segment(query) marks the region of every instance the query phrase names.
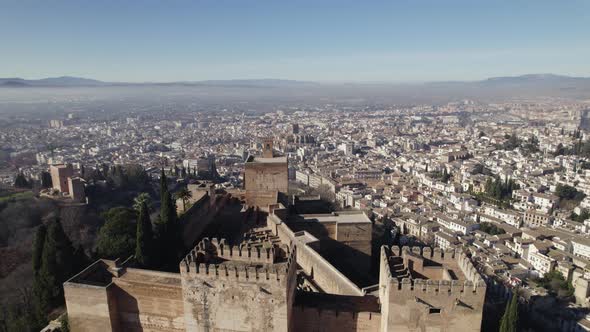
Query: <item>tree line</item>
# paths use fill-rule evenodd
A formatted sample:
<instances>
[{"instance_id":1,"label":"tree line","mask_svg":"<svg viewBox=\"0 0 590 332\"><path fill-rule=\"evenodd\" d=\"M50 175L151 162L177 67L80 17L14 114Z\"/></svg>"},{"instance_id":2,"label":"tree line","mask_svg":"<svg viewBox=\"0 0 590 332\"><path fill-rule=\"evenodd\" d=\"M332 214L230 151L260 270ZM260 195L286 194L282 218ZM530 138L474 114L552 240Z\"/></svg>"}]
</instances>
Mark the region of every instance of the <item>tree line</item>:
<instances>
[{"instance_id":1,"label":"tree line","mask_svg":"<svg viewBox=\"0 0 590 332\"><path fill-rule=\"evenodd\" d=\"M162 169L160 179L160 192L161 204L159 213L153 224L150 216L152 205L150 196L146 193L140 194L134 201L133 208L123 207L113 208L102 214L106 221L99 231L97 246L98 256L104 258L124 258L134 255L136 264L140 267L170 271L176 271L178 262L183 249L182 230L176 211L176 204L168 188L166 175ZM177 196L186 199L190 196L190 191L181 190Z\"/></svg>"},{"instance_id":2,"label":"tree line","mask_svg":"<svg viewBox=\"0 0 590 332\"><path fill-rule=\"evenodd\" d=\"M134 263L136 267L174 272L178 271L178 263L184 250L181 227L176 211L176 204L173 197L189 200L191 192L184 188L173 196L168 189L167 177L162 169L160 180L160 189L161 207L155 221L151 220L150 213L153 208L150 197L147 193L142 193L135 198L133 207L116 207L108 210L102 214L105 221L98 234L96 249L88 258L81 246L75 247L65 233L59 219L55 219L45 224L38 226L33 244L32 267L34 276L32 290L23 290L22 303L0 308L0 332L11 331L38 331L48 323L48 318L56 309L64 304L63 283L84 268L94 259L105 258L109 259L134 257ZM114 174L118 172L115 167Z\"/></svg>"},{"instance_id":3,"label":"tree line","mask_svg":"<svg viewBox=\"0 0 590 332\"><path fill-rule=\"evenodd\" d=\"M58 217L46 224L41 224L37 229L33 244L32 259L32 266L34 277L32 292L22 290L22 302L3 309L4 319L0 320L0 331L38 331L47 325L49 316L54 309L64 304L63 283L81 270L88 264L89 260L81 246L74 248L73 244L65 233Z\"/></svg>"},{"instance_id":4,"label":"tree line","mask_svg":"<svg viewBox=\"0 0 590 332\"><path fill-rule=\"evenodd\" d=\"M510 200L514 190L520 189L520 187L515 181L511 179L507 179L503 182L499 177L493 178L495 179L489 178L487 179L484 188L485 194L489 197L499 200L504 201Z\"/></svg>"}]
</instances>

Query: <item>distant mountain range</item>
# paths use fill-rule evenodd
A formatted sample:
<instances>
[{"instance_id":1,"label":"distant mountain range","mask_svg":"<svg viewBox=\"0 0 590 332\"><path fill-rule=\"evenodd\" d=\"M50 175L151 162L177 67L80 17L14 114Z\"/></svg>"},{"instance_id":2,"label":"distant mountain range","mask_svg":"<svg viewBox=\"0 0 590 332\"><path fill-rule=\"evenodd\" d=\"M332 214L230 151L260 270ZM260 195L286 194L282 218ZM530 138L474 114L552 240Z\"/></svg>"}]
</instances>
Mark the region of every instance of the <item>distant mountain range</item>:
<instances>
[{"instance_id":1,"label":"distant mountain range","mask_svg":"<svg viewBox=\"0 0 590 332\"><path fill-rule=\"evenodd\" d=\"M18 78L0 78L0 86L7 87L87 87L110 86L133 86L154 85L171 86L175 85L190 86L231 87L286 87L314 85L319 83L307 81L286 80L278 79L247 79L225 80L188 81L170 82L153 82L137 83L115 82L107 82L85 78L67 76L48 78L33 80ZM431 85L453 85L457 84L480 85L510 85L553 84L590 83L590 78L584 77L573 77L561 75L549 74L529 74L520 76L494 77L479 81L453 81L431 82L425 83Z\"/></svg>"},{"instance_id":2,"label":"distant mountain range","mask_svg":"<svg viewBox=\"0 0 590 332\"><path fill-rule=\"evenodd\" d=\"M159 85L168 86L172 85L191 86L207 86L230 87L279 87L309 85L317 83L291 80L271 79L247 79L225 80L186 81L178 82L152 82L138 83L116 82L107 82L91 79L67 76L48 78L33 80L18 78L0 78L0 86L7 87L87 87L110 86L132 86Z\"/></svg>"},{"instance_id":3,"label":"distant mountain range","mask_svg":"<svg viewBox=\"0 0 590 332\"><path fill-rule=\"evenodd\" d=\"M19 78L0 78L0 85L16 87L37 86L51 87L52 86L100 86L111 85L108 83L91 79L82 78L66 76L61 76L63 77L47 78L35 80L30 80Z\"/></svg>"},{"instance_id":4,"label":"distant mountain range","mask_svg":"<svg viewBox=\"0 0 590 332\"><path fill-rule=\"evenodd\" d=\"M254 99L267 98L279 100L296 99L302 101L317 99L341 101L345 100L379 102L442 102L460 99L473 99L483 101L509 100L526 98L549 97L567 98L586 101L590 100L590 78L565 76L552 74L529 74L520 76L506 77L497 77L476 81L447 81L416 83L385 82L377 83L358 82L354 83L321 83L305 81L270 79L207 80L199 81L130 83L124 82L107 82L91 79L67 76L34 80L18 78L0 78L0 86L4 91L31 88L128 87L137 89L158 87L167 88L178 88L179 93L195 94L209 98L214 95L224 100L237 99Z\"/></svg>"},{"instance_id":5,"label":"distant mountain range","mask_svg":"<svg viewBox=\"0 0 590 332\"><path fill-rule=\"evenodd\" d=\"M584 77L574 77L561 75L549 74L528 74L526 75L510 77L499 77L489 78L481 82L484 83L490 84L499 83L521 84L524 83L537 83L541 82L546 83L566 83L579 82L583 81L590 82L590 78Z\"/></svg>"}]
</instances>

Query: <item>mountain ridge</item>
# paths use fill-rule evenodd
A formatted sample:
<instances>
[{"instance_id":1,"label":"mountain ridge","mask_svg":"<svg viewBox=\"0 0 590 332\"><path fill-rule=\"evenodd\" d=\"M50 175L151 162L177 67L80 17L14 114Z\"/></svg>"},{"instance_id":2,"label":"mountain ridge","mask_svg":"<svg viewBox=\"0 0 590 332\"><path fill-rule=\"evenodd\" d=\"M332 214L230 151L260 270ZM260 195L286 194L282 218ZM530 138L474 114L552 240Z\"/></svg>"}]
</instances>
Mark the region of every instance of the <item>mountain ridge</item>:
<instances>
[{"instance_id":1,"label":"mountain ridge","mask_svg":"<svg viewBox=\"0 0 590 332\"><path fill-rule=\"evenodd\" d=\"M175 85L184 86L236 87L279 87L312 85L321 84L317 82L273 78L251 79L206 80L194 81L149 82L108 82L87 78L71 76L61 76L36 79L25 79L17 77L5 78L0 78L0 86L11 87L87 87L110 86L139 86L154 85L171 86ZM437 85L446 84L472 84L487 85L510 84L561 83L590 82L590 77L578 77L546 73L540 74L527 74L515 76L504 76L492 77L480 80L472 81L430 81L424 83ZM394 83L383 82L380 84L416 84L400 82ZM354 81L347 84L355 84ZM356 84L361 84L364 82L358 82ZM338 83L327 83L337 85Z\"/></svg>"}]
</instances>

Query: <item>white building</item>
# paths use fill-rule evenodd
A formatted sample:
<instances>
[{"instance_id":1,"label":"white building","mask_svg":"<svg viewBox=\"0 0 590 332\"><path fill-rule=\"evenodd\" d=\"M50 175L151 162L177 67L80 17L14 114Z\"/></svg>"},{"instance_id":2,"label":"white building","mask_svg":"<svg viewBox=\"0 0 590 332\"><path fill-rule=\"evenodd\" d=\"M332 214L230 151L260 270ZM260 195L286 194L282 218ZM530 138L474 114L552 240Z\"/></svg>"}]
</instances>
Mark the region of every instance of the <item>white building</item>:
<instances>
[{"instance_id":1,"label":"white building","mask_svg":"<svg viewBox=\"0 0 590 332\"><path fill-rule=\"evenodd\" d=\"M581 238L577 238L572 240L573 254L587 259L590 259L590 241L589 239Z\"/></svg>"}]
</instances>

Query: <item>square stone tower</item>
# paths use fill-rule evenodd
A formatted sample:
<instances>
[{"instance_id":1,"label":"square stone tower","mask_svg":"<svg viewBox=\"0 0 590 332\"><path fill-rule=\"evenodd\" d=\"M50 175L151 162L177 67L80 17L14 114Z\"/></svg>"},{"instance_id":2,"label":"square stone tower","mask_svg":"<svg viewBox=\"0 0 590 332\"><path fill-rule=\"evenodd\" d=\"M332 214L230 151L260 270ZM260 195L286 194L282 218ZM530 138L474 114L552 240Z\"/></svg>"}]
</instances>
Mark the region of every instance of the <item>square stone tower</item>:
<instances>
[{"instance_id":1,"label":"square stone tower","mask_svg":"<svg viewBox=\"0 0 590 332\"><path fill-rule=\"evenodd\" d=\"M438 248L433 249L429 248L390 247L382 246L381 251L381 260L379 284L379 296L381 304L381 332L404 331L419 331L434 330L446 332L457 331L480 331L486 290L486 285L468 257L460 249L443 251Z\"/></svg>"},{"instance_id":2,"label":"square stone tower","mask_svg":"<svg viewBox=\"0 0 590 332\"><path fill-rule=\"evenodd\" d=\"M68 178L73 176L73 169L71 164L59 164L55 165L50 165L50 172L52 180L53 188L63 193L69 193Z\"/></svg>"},{"instance_id":3,"label":"square stone tower","mask_svg":"<svg viewBox=\"0 0 590 332\"><path fill-rule=\"evenodd\" d=\"M187 331L289 331L296 281L295 251L293 247L287 256L281 259L275 252L276 248L268 247L229 246L223 241L203 239L180 264L185 316L185 327Z\"/></svg>"}]
</instances>

